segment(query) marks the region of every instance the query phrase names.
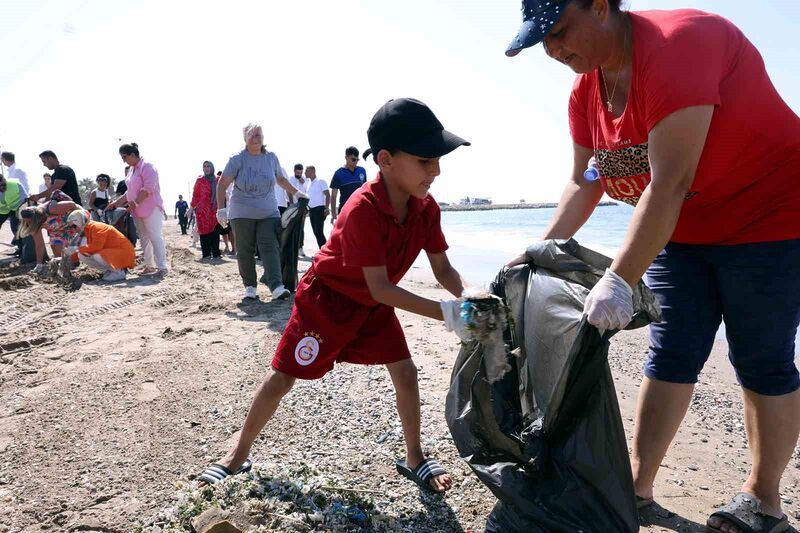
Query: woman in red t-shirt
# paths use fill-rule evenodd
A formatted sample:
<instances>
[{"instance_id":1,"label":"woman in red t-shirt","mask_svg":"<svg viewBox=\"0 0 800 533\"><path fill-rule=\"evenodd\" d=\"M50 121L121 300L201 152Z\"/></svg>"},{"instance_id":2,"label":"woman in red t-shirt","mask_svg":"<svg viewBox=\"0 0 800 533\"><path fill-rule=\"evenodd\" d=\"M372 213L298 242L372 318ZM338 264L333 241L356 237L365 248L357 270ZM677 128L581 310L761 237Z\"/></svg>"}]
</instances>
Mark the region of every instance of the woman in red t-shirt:
<instances>
[{"instance_id":1,"label":"woman in red t-shirt","mask_svg":"<svg viewBox=\"0 0 800 533\"><path fill-rule=\"evenodd\" d=\"M719 16L694 10L621 12L619 0L523 1L523 27L506 53L511 56L542 41L547 54L578 72L569 103L569 117L574 146L574 172L544 238L571 238L588 219L603 194L636 206L624 243L610 269L587 297L585 309L589 322L602 329L622 329L631 319L632 307L631 289L644 274L661 304L665 321L651 326L651 345L637 410L632 455L634 482L640 505L652 503L654 478L687 410L698 375L709 354L722 318L726 321L731 360L744 391L745 419L753 464L752 472L733 502L708 518L713 531L782 531L789 526L780 504L779 482L800 433L800 379L794 363L795 337L800 319L800 151L800 119L783 101L768 77L761 55L736 26ZM582 176L592 156L596 161L601 179L589 182ZM525 261L524 254L510 263Z\"/></svg>"}]
</instances>

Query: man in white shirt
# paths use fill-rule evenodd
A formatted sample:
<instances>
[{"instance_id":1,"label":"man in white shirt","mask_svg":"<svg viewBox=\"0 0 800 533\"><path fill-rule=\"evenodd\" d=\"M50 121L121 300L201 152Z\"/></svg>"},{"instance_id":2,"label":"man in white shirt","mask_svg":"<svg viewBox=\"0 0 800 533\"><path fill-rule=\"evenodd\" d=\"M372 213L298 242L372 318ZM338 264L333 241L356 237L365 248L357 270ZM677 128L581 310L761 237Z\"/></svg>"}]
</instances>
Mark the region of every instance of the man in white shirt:
<instances>
[{"instance_id":1,"label":"man in white shirt","mask_svg":"<svg viewBox=\"0 0 800 533\"><path fill-rule=\"evenodd\" d=\"M316 177L315 166L309 165L305 171L307 185L306 192L309 197L309 213L311 225L319 247L321 248L327 242L323 229L325 220L330 213L331 196L329 187L326 181Z\"/></svg>"},{"instance_id":2,"label":"man in white shirt","mask_svg":"<svg viewBox=\"0 0 800 533\"><path fill-rule=\"evenodd\" d=\"M11 152L2 152L0 155L0 160L8 169L8 178L19 181L26 191L30 191L27 175L24 171L16 167L15 162L15 154Z\"/></svg>"},{"instance_id":3,"label":"man in white shirt","mask_svg":"<svg viewBox=\"0 0 800 533\"><path fill-rule=\"evenodd\" d=\"M298 163L294 167L294 176L289 178L290 183L299 191L306 192L309 182L310 181L303 176L304 165ZM301 245L298 254L301 257L306 257L302 243L304 243L304 232L302 229L300 239ZM295 204L294 199L288 198L288 205Z\"/></svg>"}]
</instances>

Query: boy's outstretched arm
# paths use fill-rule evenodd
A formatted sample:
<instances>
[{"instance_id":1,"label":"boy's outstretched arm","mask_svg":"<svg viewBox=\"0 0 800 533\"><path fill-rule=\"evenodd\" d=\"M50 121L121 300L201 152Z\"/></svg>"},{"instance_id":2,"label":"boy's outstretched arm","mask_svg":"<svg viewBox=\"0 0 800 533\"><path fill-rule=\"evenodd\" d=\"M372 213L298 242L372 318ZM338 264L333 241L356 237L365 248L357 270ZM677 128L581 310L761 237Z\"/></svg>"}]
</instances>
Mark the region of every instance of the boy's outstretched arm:
<instances>
[{"instance_id":1,"label":"boy's outstretched arm","mask_svg":"<svg viewBox=\"0 0 800 533\"><path fill-rule=\"evenodd\" d=\"M450 263L446 252L435 254L427 253L430 264L436 280L448 291L457 298L461 297L464 290L464 281L458 272Z\"/></svg>"},{"instance_id":2,"label":"boy's outstretched arm","mask_svg":"<svg viewBox=\"0 0 800 533\"><path fill-rule=\"evenodd\" d=\"M393 307L438 320L444 320L441 308L440 302L418 296L391 283L384 265L377 267L363 267L364 278L373 299L380 303Z\"/></svg>"}]
</instances>

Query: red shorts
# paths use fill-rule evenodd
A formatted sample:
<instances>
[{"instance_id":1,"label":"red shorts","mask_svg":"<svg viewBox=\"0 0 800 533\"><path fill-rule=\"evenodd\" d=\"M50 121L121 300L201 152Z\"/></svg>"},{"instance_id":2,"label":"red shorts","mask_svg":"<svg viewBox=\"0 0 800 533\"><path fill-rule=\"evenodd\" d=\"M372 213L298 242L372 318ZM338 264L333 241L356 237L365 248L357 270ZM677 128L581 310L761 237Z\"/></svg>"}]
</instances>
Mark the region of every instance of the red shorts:
<instances>
[{"instance_id":1,"label":"red shorts","mask_svg":"<svg viewBox=\"0 0 800 533\"><path fill-rule=\"evenodd\" d=\"M333 368L336 362L384 365L411 358L403 330L392 307L380 304L372 308L356 302L326 286L311 270L301 280L298 286L292 312L271 364L274 369L299 379L319 379Z\"/></svg>"}]
</instances>

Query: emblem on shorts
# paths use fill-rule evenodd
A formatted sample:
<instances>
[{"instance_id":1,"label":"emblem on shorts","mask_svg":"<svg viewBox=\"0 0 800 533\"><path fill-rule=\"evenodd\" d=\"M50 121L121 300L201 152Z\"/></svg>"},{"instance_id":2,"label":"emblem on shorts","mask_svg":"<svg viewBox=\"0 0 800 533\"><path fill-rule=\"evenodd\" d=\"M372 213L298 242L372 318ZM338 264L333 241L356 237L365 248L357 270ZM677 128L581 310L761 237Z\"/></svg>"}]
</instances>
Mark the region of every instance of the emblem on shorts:
<instances>
[{"instance_id":1,"label":"emblem on shorts","mask_svg":"<svg viewBox=\"0 0 800 533\"><path fill-rule=\"evenodd\" d=\"M322 340L320 336L312 332L305 332L305 336L297 343L295 350L295 359L298 364L302 366L307 366L313 363L319 354L320 350L320 344Z\"/></svg>"}]
</instances>

